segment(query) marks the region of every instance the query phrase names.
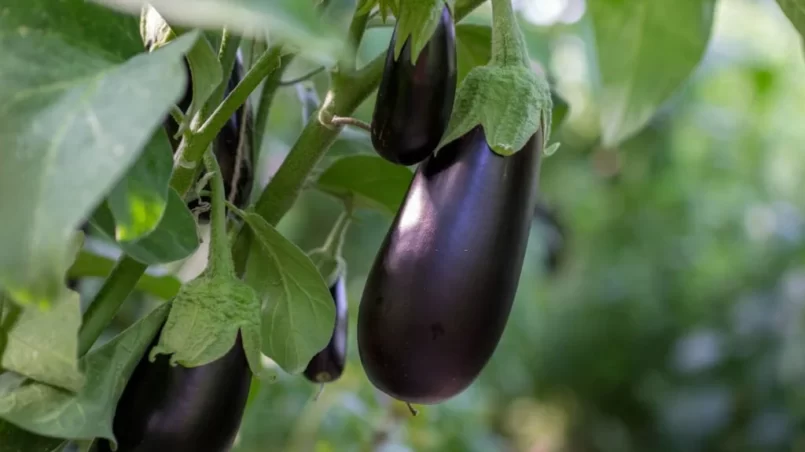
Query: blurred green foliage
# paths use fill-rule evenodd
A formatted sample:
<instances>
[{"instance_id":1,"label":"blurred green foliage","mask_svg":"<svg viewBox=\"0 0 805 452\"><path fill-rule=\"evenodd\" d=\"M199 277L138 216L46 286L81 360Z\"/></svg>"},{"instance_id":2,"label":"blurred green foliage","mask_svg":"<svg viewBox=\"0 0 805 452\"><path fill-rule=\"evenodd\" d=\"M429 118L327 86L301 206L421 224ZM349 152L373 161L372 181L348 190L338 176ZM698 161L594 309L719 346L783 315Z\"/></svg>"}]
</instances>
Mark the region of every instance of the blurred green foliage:
<instances>
[{"instance_id":1,"label":"blurred green foliage","mask_svg":"<svg viewBox=\"0 0 805 452\"><path fill-rule=\"evenodd\" d=\"M608 106L596 103L591 25L589 19L543 26L524 23L532 56L546 68L570 107L570 116L554 138L563 146L543 164L541 175L542 198L555 210L566 229L561 266L554 274L544 270L549 231L535 221L515 306L501 344L478 381L462 394L438 406L421 406L417 417L372 388L361 369L354 333L349 338L346 374L314 400L318 388L302 378L282 375L277 383L254 388L236 451L556 451L581 452L682 451L805 451L805 361L803 208L804 128L799 124L805 109L805 74L799 37L773 2L737 0L719 2L709 49L695 73L640 133L614 150L600 147L599 112ZM360 212L347 240L351 333L355 332L357 308L366 274L392 218L378 213ZM279 227L305 250L320 246L340 209L337 200L311 190ZM269 125L271 138L263 150L263 165L274 168L298 134L303 121L294 89L279 92ZM392 29L376 27L367 33L360 58L365 61L385 50ZM326 158L371 151L367 140L353 134L340 138ZM355 116L367 121L374 101L370 97ZM324 73L313 80L323 99L328 82ZM301 61L288 69L287 78L311 69ZM481 8L469 22L488 23L488 9Z\"/></svg>"}]
</instances>

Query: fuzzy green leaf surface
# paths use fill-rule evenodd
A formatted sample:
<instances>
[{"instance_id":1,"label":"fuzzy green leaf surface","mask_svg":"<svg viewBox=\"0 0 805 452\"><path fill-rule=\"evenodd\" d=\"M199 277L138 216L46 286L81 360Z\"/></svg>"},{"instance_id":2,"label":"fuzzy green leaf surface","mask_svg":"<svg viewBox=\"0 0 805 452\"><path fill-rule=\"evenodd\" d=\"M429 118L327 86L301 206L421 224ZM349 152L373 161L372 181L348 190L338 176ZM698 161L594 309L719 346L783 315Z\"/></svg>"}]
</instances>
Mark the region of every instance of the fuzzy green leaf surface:
<instances>
[{"instance_id":1,"label":"fuzzy green leaf surface","mask_svg":"<svg viewBox=\"0 0 805 452\"><path fill-rule=\"evenodd\" d=\"M600 105L603 105L600 118L603 145L609 147L617 145L635 134L648 122L660 106L679 88L701 61L708 43L712 26L715 4L715 0L664 0L644 1L596 0L588 4L594 29L600 75Z\"/></svg>"},{"instance_id":2,"label":"fuzzy green leaf surface","mask_svg":"<svg viewBox=\"0 0 805 452\"><path fill-rule=\"evenodd\" d=\"M157 354L170 355L171 365L180 365L188 368L200 366L214 361L225 355L236 342L237 334L241 332L248 362L254 374L260 375L260 305L257 296L252 288L238 279L220 276L212 277L204 275L184 285L172 303L173 307L160 337L159 344L150 351L152 360Z\"/></svg>"},{"instance_id":3,"label":"fuzzy green leaf surface","mask_svg":"<svg viewBox=\"0 0 805 452\"><path fill-rule=\"evenodd\" d=\"M296 374L303 371L312 357L326 346L330 338L335 320L335 310L329 290L317 268L306 254L255 213L244 213L244 219L254 233L255 243L247 263L245 280L257 293L262 304L262 351L289 373Z\"/></svg>"},{"instance_id":4,"label":"fuzzy green leaf surface","mask_svg":"<svg viewBox=\"0 0 805 452\"><path fill-rule=\"evenodd\" d=\"M194 44L197 34L190 33L153 53L144 53L136 21L84 0L6 0L3 5L0 21L0 104L0 193L7 194L0 206L0 285L17 303L50 305L63 289L63 276L70 263L69 242L74 231L135 161L171 106L179 98L184 84L180 57Z\"/></svg>"},{"instance_id":5,"label":"fuzzy green leaf surface","mask_svg":"<svg viewBox=\"0 0 805 452\"><path fill-rule=\"evenodd\" d=\"M160 223L154 231L139 240L131 242L119 242L122 249L130 256L140 262L150 265L178 261L191 255L199 246L195 220L184 202L175 190L170 189L168 193L168 204ZM101 205L96 211L91 220L92 225L111 239L114 239L114 219L107 205Z\"/></svg>"},{"instance_id":6,"label":"fuzzy green leaf surface","mask_svg":"<svg viewBox=\"0 0 805 452\"><path fill-rule=\"evenodd\" d=\"M135 241L153 232L162 218L168 203L169 185L173 162L171 155L171 145L163 128L157 130L135 163L113 189L108 198L108 204L115 221L114 237L118 242Z\"/></svg>"},{"instance_id":7,"label":"fuzzy green leaf surface","mask_svg":"<svg viewBox=\"0 0 805 452\"><path fill-rule=\"evenodd\" d=\"M81 439L104 438L114 441L112 424L115 408L129 378L167 316L170 305L164 304L155 309L115 338L87 355L81 360L87 380L77 395L43 383L36 383L0 386L0 419L36 434L60 438Z\"/></svg>"},{"instance_id":8,"label":"fuzzy green leaf surface","mask_svg":"<svg viewBox=\"0 0 805 452\"><path fill-rule=\"evenodd\" d=\"M474 68L462 82L457 92L452 115L445 134L441 141L439 148L461 137L479 124L483 126L488 144L497 153L504 156L511 155L523 148L528 140L542 127L545 131L545 142L547 142L551 125L551 111L552 105L548 82L529 68L518 66L502 66L488 65Z\"/></svg>"},{"instance_id":9,"label":"fuzzy green leaf surface","mask_svg":"<svg viewBox=\"0 0 805 452\"><path fill-rule=\"evenodd\" d=\"M231 31L248 38L265 38L267 34L272 41L287 43L307 58L323 64L334 63L344 48L342 36L336 32L334 27L322 21L315 7L315 2L303 0L172 0L93 0L115 9L139 16L143 6L150 5L171 24L189 27L198 27L211 30L226 27Z\"/></svg>"},{"instance_id":10,"label":"fuzzy green leaf surface","mask_svg":"<svg viewBox=\"0 0 805 452\"><path fill-rule=\"evenodd\" d=\"M340 197L351 196L357 207L367 207L394 215L399 208L413 177L413 173L408 168L391 163L380 157L365 155L355 155L341 158L337 160L320 175L317 181L317 189Z\"/></svg>"},{"instance_id":11,"label":"fuzzy green leaf surface","mask_svg":"<svg viewBox=\"0 0 805 452\"><path fill-rule=\"evenodd\" d=\"M420 53L427 44L439 24L442 13L446 4L446 0L405 0L400 4L399 13L396 24L396 39L394 51L395 60L399 57L403 47L410 37L411 49L411 61L416 62Z\"/></svg>"},{"instance_id":12,"label":"fuzzy green leaf surface","mask_svg":"<svg viewBox=\"0 0 805 452\"><path fill-rule=\"evenodd\" d=\"M74 291L63 291L63 299L49 310L43 311L33 307L23 309L7 330L7 342L0 358L0 368L17 373L31 379L77 393L85 381L78 364L78 345L77 336L81 321L81 315L79 295ZM0 303L0 324L6 325L11 305L7 303Z\"/></svg>"}]
</instances>

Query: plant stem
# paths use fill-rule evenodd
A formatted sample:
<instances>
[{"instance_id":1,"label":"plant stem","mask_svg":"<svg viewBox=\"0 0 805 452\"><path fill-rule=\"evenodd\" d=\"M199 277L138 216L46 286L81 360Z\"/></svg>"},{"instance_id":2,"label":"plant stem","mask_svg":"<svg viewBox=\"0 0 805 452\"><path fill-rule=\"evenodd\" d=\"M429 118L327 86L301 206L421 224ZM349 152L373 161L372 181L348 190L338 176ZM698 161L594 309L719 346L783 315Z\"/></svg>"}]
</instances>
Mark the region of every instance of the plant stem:
<instances>
[{"instance_id":1,"label":"plant stem","mask_svg":"<svg viewBox=\"0 0 805 452\"><path fill-rule=\"evenodd\" d=\"M327 238L323 247L330 256L336 259L340 256L347 231L351 222L351 217L352 215L351 208L347 207L340 215Z\"/></svg>"},{"instance_id":2,"label":"plant stem","mask_svg":"<svg viewBox=\"0 0 805 452\"><path fill-rule=\"evenodd\" d=\"M220 167L212 151L205 152L204 161L207 170L213 174L211 182L212 189L211 237L207 269L205 273L210 276L222 276L233 277L234 270L228 243L226 224L225 192L223 178Z\"/></svg>"},{"instance_id":3,"label":"plant stem","mask_svg":"<svg viewBox=\"0 0 805 452\"><path fill-rule=\"evenodd\" d=\"M325 67L321 66L303 75L293 79L279 82L279 86L291 86L309 79L313 77L323 71L324 71Z\"/></svg>"},{"instance_id":4,"label":"plant stem","mask_svg":"<svg viewBox=\"0 0 805 452\"><path fill-rule=\"evenodd\" d=\"M511 2L513 0L492 0L493 19L492 42L492 63L501 66L521 66L528 67L528 57L525 39L520 29L515 16Z\"/></svg>"},{"instance_id":5,"label":"plant stem","mask_svg":"<svg viewBox=\"0 0 805 452\"><path fill-rule=\"evenodd\" d=\"M183 196L192 185L195 177L197 164L201 159L205 151L229 119L245 101L262 80L278 67L280 60L280 49L272 48L260 57L253 67L215 110L199 129L189 140L183 140L177 151L177 158L171 181L171 187L175 189Z\"/></svg>"},{"instance_id":6,"label":"plant stem","mask_svg":"<svg viewBox=\"0 0 805 452\"><path fill-rule=\"evenodd\" d=\"M344 125L348 125L356 127L362 129L366 131L371 132L371 125L365 122L355 118L347 117L334 116L330 121L331 124L340 126Z\"/></svg>"},{"instance_id":7,"label":"plant stem","mask_svg":"<svg viewBox=\"0 0 805 452\"><path fill-rule=\"evenodd\" d=\"M254 120L253 147L253 151L255 155L259 155L261 151L263 143L265 131L267 127L270 109L281 78L287 68L293 60L294 56L289 54L281 57L280 67L273 71L265 81L257 106L257 113ZM276 48L272 47L266 52L272 52Z\"/></svg>"},{"instance_id":8,"label":"plant stem","mask_svg":"<svg viewBox=\"0 0 805 452\"><path fill-rule=\"evenodd\" d=\"M81 328L78 337L78 350L79 356L83 356L89 350L108 324L112 321L123 302L135 287L140 277L145 271L147 266L129 257L124 257L117 263L83 316Z\"/></svg>"},{"instance_id":9,"label":"plant stem","mask_svg":"<svg viewBox=\"0 0 805 452\"><path fill-rule=\"evenodd\" d=\"M231 34L228 28L224 28L218 54L218 58L222 72L222 81L210 97L205 105L202 118L206 118L210 109L220 104L223 97L235 63L237 55L237 51L241 40L239 36Z\"/></svg>"},{"instance_id":10,"label":"plant stem","mask_svg":"<svg viewBox=\"0 0 805 452\"><path fill-rule=\"evenodd\" d=\"M87 277L98 277L105 278L110 274L116 263L117 262L112 259L85 251L81 251L73 264L70 268L67 273L68 278L77 279ZM176 278L170 275L158 276L147 274L141 276L136 286L136 290L141 291L165 300L168 300L175 296L181 286L181 282Z\"/></svg>"}]
</instances>

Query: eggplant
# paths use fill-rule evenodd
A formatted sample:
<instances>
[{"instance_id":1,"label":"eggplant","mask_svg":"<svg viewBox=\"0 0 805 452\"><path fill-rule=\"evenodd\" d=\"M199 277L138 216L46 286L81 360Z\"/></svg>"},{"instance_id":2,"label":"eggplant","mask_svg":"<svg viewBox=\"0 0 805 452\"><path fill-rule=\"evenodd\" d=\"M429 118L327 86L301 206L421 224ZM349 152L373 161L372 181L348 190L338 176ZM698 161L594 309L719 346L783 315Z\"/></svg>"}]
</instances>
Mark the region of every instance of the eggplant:
<instances>
[{"instance_id":1,"label":"eggplant","mask_svg":"<svg viewBox=\"0 0 805 452\"><path fill-rule=\"evenodd\" d=\"M359 308L358 325L358 348L363 367L371 383L389 396L410 403L433 404L457 395L471 384L484 367L496 348L506 324L518 285L537 198L537 185L543 138L540 129L519 152L507 157L493 153L480 126L446 146L419 166L401 206L383 242L369 273Z\"/></svg>"},{"instance_id":2,"label":"eggplant","mask_svg":"<svg viewBox=\"0 0 805 452\"><path fill-rule=\"evenodd\" d=\"M202 366L191 368L170 365L168 355L158 355L153 363L148 360L148 351L141 359L131 377L118 403L113 422L113 431L118 442L117 452L224 452L230 450L239 428L249 392L252 375L248 365L239 333L235 344L229 352L218 360ZM111 452L111 444L106 440L100 440L96 442L97 452ZM157 344L160 336L158 332L148 350Z\"/></svg>"},{"instance_id":3,"label":"eggplant","mask_svg":"<svg viewBox=\"0 0 805 452\"><path fill-rule=\"evenodd\" d=\"M414 64L411 60L411 39L407 40L397 60L393 59L397 32L396 27L387 51L384 72L378 91L371 126L371 137L373 145L378 154L390 162L403 165L412 165L420 162L433 153L445 131L453 106L457 81L455 26L449 9L445 6L437 28Z\"/></svg>"},{"instance_id":4,"label":"eggplant","mask_svg":"<svg viewBox=\"0 0 805 452\"><path fill-rule=\"evenodd\" d=\"M345 285L345 276L343 272L329 289L336 307L336 319L332 336L327 346L314 356L309 363L304 372L305 377L310 381L316 383L325 383L332 382L340 378L345 365L348 323L348 302Z\"/></svg>"},{"instance_id":5,"label":"eggplant","mask_svg":"<svg viewBox=\"0 0 805 452\"><path fill-rule=\"evenodd\" d=\"M213 149L223 174L225 189L225 196L229 199L237 161L237 151L242 128L245 127L243 157L241 161L236 189L236 193L233 204L241 208L245 207L250 198L254 177L251 162L251 153L250 149L253 129L251 116L247 115L245 124L243 118L245 105L242 105L228 120L213 142ZM235 63L225 91L225 97L233 90L241 80L243 69L241 62L238 58ZM169 135L174 155L180 142L172 137L178 132L178 124L169 116L165 122L165 128ZM189 107L192 99L192 79L190 79L183 97L177 105L185 113ZM199 205L199 200L194 200L188 203L188 208L193 209ZM202 221L209 222L209 212L204 212L199 217ZM209 203L210 199L206 195L201 197L202 202ZM189 67L185 59L185 65L189 74Z\"/></svg>"}]
</instances>

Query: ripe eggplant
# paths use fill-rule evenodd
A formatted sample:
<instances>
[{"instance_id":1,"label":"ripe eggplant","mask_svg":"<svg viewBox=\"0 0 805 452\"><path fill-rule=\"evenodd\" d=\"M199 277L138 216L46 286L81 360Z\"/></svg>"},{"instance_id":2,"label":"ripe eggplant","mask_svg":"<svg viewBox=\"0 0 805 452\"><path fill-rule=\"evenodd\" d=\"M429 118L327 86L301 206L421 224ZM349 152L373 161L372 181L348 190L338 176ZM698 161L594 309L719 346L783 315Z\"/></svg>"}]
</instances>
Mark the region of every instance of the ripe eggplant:
<instances>
[{"instance_id":1,"label":"ripe eggplant","mask_svg":"<svg viewBox=\"0 0 805 452\"><path fill-rule=\"evenodd\" d=\"M195 368L174 367L169 364L169 356L159 354L153 364L149 361L147 352L140 361L128 383L117 406L113 423L113 430L118 442L117 452L174 452L183 451L206 452L224 452L230 450L238 430L246 403L251 381L251 373L243 349L240 334L229 353L214 362ZM104 439L96 443L98 452L111 452L111 444ZM157 344L160 334L156 334L151 347Z\"/></svg>"},{"instance_id":2,"label":"ripe eggplant","mask_svg":"<svg viewBox=\"0 0 805 452\"><path fill-rule=\"evenodd\" d=\"M536 190L543 139L541 130L532 137L523 149L511 156L504 157L492 152L480 126L443 148L419 167L370 271L359 308L358 327L359 354L368 378L376 387L394 398L411 403L433 404L445 400L463 391L473 382L495 350L506 324L518 284L537 197Z\"/></svg>"},{"instance_id":3,"label":"ripe eggplant","mask_svg":"<svg viewBox=\"0 0 805 452\"><path fill-rule=\"evenodd\" d=\"M334 381L341 377L345 364L348 323L348 302L345 285L345 275L341 274L330 288L330 292L333 298L336 308L336 320L332 336L327 346L312 358L304 372L305 377L313 383L326 383Z\"/></svg>"},{"instance_id":4,"label":"ripe eggplant","mask_svg":"<svg viewBox=\"0 0 805 452\"><path fill-rule=\"evenodd\" d=\"M397 31L396 28L387 51L384 73L378 91L371 126L371 136L373 145L378 154L391 162L404 165L411 165L421 162L434 151L444 133L453 108L457 79L455 26L449 9L445 6L436 30L418 57L415 64L411 62L411 39L407 40L397 60L393 59Z\"/></svg>"},{"instance_id":5,"label":"ripe eggplant","mask_svg":"<svg viewBox=\"0 0 805 452\"><path fill-rule=\"evenodd\" d=\"M251 161L251 145L253 128L251 122L251 116L247 115L245 124L243 120L244 106L241 106L229 119L218 135L213 143L213 148L223 174L225 189L225 197L229 198L236 167L238 146L242 128L246 127L244 139L245 140L237 183L234 204L239 207L245 207L249 200L253 182L253 175ZM240 61L236 60L225 91L225 97L237 86L242 77L243 67ZM178 124L169 116L164 123L175 154L180 143L172 137L178 132ZM190 105L192 98L192 80L190 80L184 95L178 105L182 111L186 112ZM198 206L199 200L194 200L188 203L188 207L192 209ZM204 221L209 221L209 212L203 212L199 218ZM203 195L200 199L204 202L210 202L209 197ZM185 59L185 64L189 74L189 67Z\"/></svg>"}]
</instances>

